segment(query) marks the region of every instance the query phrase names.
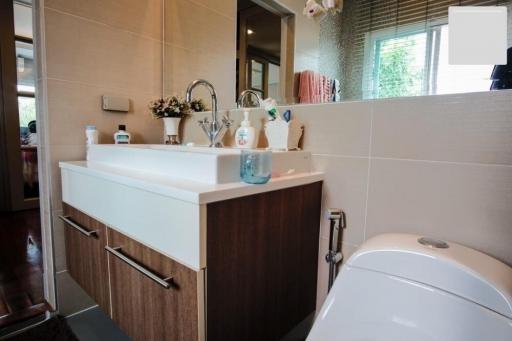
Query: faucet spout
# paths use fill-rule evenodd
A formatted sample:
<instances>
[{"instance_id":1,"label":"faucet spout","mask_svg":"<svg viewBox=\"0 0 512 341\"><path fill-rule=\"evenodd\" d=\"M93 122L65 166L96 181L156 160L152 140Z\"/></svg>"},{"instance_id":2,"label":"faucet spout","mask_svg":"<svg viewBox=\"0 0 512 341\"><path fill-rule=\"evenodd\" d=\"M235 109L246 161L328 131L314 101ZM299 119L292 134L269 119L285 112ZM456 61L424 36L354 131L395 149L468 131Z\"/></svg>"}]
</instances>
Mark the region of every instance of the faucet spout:
<instances>
[{"instance_id":1,"label":"faucet spout","mask_svg":"<svg viewBox=\"0 0 512 341\"><path fill-rule=\"evenodd\" d=\"M203 86L207 88L211 96L212 102L212 122L208 122L206 119L199 122L200 126L208 137L210 143L210 147L215 147L222 146L220 140L223 136L225 131L230 125L230 121L224 118L220 123L217 119L218 109L218 104L217 95L214 86L209 82L205 80L201 79L197 79L190 83L187 88L186 93L186 100L189 104L192 100L192 94L194 90L197 86Z\"/></svg>"},{"instance_id":2,"label":"faucet spout","mask_svg":"<svg viewBox=\"0 0 512 341\"><path fill-rule=\"evenodd\" d=\"M201 79L196 79L189 84L186 91L186 101L190 103L192 100L192 93L195 88L200 85L201 85L207 88L210 93L212 101L212 120L213 122L217 122L218 103L217 96L214 86L209 82L205 80Z\"/></svg>"},{"instance_id":3,"label":"faucet spout","mask_svg":"<svg viewBox=\"0 0 512 341\"><path fill-rule=\"evenodd\" d=\"M245 98L250 95L252 95L257 98L256 99L258 103L258 106L261 107L262 102L263 102L261 97L260 96L257 92L253 90L248 89L246 90L245 90L241 93L237 102L237 106L238 108L242 108L243 107Z\"/></svg>"}]
</instances>

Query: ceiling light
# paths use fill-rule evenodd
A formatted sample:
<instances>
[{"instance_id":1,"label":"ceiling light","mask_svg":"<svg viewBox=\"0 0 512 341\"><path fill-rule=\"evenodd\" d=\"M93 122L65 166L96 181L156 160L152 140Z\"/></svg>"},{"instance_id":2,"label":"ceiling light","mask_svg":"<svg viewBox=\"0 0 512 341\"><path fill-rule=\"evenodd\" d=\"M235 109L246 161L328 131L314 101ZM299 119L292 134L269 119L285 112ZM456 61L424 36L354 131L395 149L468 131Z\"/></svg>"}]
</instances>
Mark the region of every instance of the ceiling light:
<instances>
[{"instance_id":1,"label":"ceiling light","mask_svg":"<svg viewBox=\"0 0 512 341\"><path fill-rule=\"evenodd\" d=\"M254 31L250 29L247 29L247 34L250 35L254 34Z\"/></svg>"}]
</instances>

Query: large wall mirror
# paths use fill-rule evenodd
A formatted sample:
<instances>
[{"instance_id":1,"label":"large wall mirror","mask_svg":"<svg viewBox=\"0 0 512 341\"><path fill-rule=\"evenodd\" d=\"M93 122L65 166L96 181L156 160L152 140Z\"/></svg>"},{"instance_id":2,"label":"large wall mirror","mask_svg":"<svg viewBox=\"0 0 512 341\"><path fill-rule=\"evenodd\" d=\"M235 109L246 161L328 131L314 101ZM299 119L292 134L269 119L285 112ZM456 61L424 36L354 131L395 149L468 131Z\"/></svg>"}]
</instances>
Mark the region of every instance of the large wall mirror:
<instances>
[{"instance_id":1,"label":"large wall mirror","mask_svg":"<svg viewBox=\"0 0 512 341\"><path fill-rule=\"evenodd\" d=\"M383 98L477 92L510 87L510 71L496 70L494 65L449 65L448 60L448 6L506 6L512 10L512 0L429 0L364 0L326 1L338 6L317 14L313 1L305 11L306 0L219 0L215 1L197 0L165 0L165 51L164 94L182 94L188 82L195 78L203 78L212 82L220 93L221 108L233 108L242 90L251 89L263 97L273 97L281 104L334 102ZM512 17L508 17L508 47L512 46Z\"/></svg>"}]
</instances>

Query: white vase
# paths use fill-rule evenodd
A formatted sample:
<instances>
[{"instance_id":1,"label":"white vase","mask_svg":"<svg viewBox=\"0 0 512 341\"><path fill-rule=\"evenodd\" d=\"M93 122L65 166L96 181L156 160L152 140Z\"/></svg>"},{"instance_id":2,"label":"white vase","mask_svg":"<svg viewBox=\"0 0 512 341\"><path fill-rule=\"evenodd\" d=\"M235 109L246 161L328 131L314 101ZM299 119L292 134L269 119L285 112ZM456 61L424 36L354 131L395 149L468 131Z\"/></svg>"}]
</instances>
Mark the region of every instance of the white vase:
<instances>
[{"instance_id":1,"label":"white vase","mask_svg":"<svg viewBox=\"0 0 512 341\"><path fill-rule=\"evenodd\" d=\"M168 139L167 143L174 144L179 144L179 138L178 140L179 130L179 126L181 119L180 117L166 117L162 118L164 122L164 132Z\"/></svg>"}]
</instances>

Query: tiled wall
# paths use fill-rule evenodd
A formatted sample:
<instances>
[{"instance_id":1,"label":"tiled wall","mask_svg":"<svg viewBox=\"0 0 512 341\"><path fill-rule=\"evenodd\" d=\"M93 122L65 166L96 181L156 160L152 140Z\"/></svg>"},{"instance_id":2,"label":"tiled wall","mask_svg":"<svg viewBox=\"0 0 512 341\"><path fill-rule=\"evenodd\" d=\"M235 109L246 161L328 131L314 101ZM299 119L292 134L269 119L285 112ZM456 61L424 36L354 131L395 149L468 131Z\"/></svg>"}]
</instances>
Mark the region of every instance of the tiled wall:
<instances>
[{"instance_id":1,"label":"tiled wall","mask_svg":"<svg viewBox=\"0 0 512 341\"><path fill-rule=\"evenodd\" d=\"M39 27L36 42L39 46L39 66L38 87L41 116L48 118L48 133L46 152L51 162L51 215L53 222L53 234L55 261L61 313L68 314L90 304L67 280L63 234L63 226L56 216L62 213L59 160L83 160L85 156L85 124L95 124L100 132L100 143L112 143L112 136L119 124L125 124L137 143L160 143L162 135L161 122L154 120L147 112L147 104L151 99L161 96L162 90L162 0L91 1L71 0L45 0L36 2ZM101 111L101 98L103 94L128 97L131 101L129 113L114 113Z\"/></svg>"},{"instance_id":2,"label":"tiled wall","mask_svg":"<svg viewBox=\"0 0 512 341\"><path fill-rule=\"evenodd\" d=\"M335 207L342 208L347 214L348 227L344 234L344 252L347 257L366 239L380 233L389 232L405 232L432 236L460 243L482 251L512 265L512 91L409 98L291 107L294 116L305 124L303 147L313 153L314 169L325 172L323 208ZM327 282L327 267L324 258L328 245L328 221L322 218L319 264L319 305L325 297ZM191 119L185 130L185 141L206 141ZM263 112L256 110L252 112L252 122L260 129L265 117ZM242 115L241 111L231 111L230 115L238 126ZM231 144L233 130L225 141ZM259 146L266 146L262 138Z\"/></svg>"},{"instance_id":3,"label":"tiled wall","mask_svg":"<svg viewBox=\"0 0 512 341\"><path fill-rule=\"evenodd\" d=\"M316 112L312 111L307 120L316 119L326 122L315 131L310 131L304 142L315 153L314 168L326 171L326 187L324 207L341 207L347 212L348 226L344 238L346 253L350 253L367 238L386 232L405 232L432 236L457 242L478 249L512 265L512 141L512 91L502 92L425 97L353 103L325 106ZM320 292L325 292L326 267L320 269ZM327 224L323 223L322 236L328 238ZM339 114L339 119L328 119ZM330 121L334 127L327 128Z\"/></svg>"},{"instance_id":4,"label":"tiled wall","mask_svg":"<svg viewBox=\"0 0 512 341\"><path fill-rule=\"evenodd\" d=\"M237 23L236 0L164 0L165 11L164 28L165 32L164 89L164 95L175 95L184 96L188 84L195 79L200 78L208 80L215 85L218 96L220 107L231 108L235 106L236 68L236 35ZM198 88L194 93L194 97L209 99L209 95L205 88Z\"/></svg>"}]
</instances>

